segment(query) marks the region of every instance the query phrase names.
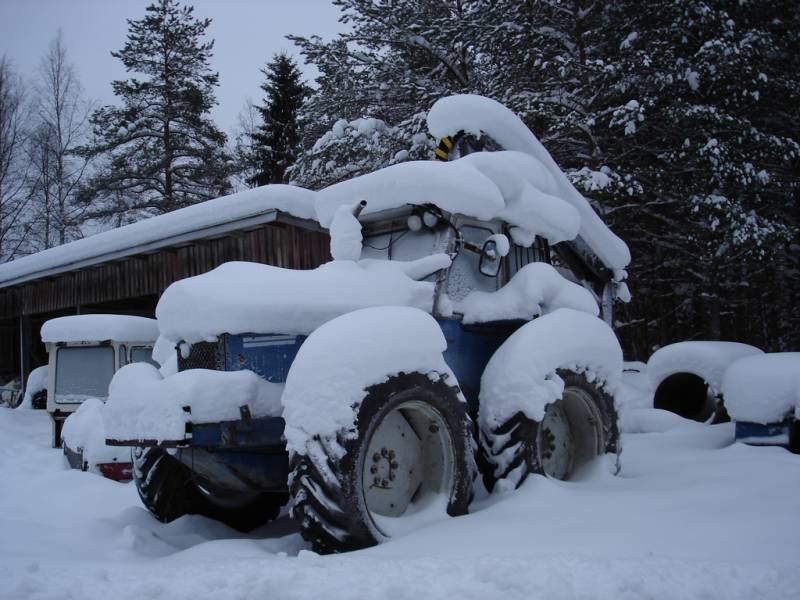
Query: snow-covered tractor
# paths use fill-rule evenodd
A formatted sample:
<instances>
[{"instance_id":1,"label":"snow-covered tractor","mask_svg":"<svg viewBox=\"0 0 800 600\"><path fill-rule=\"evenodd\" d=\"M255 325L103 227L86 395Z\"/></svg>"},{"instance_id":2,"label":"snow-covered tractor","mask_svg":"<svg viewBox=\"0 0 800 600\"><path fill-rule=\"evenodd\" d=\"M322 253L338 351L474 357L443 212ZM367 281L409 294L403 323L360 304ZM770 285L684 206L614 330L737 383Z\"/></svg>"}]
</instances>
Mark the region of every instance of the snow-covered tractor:
<instances>
[{"instance_id":1,"label":"snow-covered tractor","mask_svg":"<svg viewBox=\"0 0 800 600\"><path fill-rule=\"evenodd\" d=\"M129 365L115 375L105 416L108 443L133 447L135 481L144 504L160 520L169 521L187 513L203 514L247 530L276 517L287 501L304 537L320 552L342 551L374 545L436 511L464 515L476 490L513 489L532 473L569 480L595 459L609 455L618 468L618 429L613 393L622 369L622 351L608 322L614 298L628 299L624 269L630 259L627 247L603 223L524 124L501 104L475 96L456 96L437 101L427 118L431 134L443 140L437 154L448 161L406 162L311 193L277 185L264 188L265 200L290 193L309 203L319 223L330 230L333 261L306 272L249 263L227 263L206 274L176 282L164 292L156 309L160 332L178 351L160 370L145 364Z\"/></svg>"}]
</instances>

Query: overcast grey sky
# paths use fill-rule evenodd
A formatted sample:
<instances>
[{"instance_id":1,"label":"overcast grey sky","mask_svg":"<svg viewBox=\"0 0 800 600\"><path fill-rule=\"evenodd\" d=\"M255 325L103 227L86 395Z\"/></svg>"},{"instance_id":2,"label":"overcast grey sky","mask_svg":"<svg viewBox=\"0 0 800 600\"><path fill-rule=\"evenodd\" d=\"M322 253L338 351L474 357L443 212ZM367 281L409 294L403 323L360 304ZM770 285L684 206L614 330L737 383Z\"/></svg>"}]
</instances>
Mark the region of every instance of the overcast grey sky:
<instances>
[{"instance_id":1,"label":"overcast grey sky","mask_svg":"<svg viewBox=\"0 0 800 600\"><path fill-rule=\"evenodd\" d=\"M140 19L152 0L0 0L0 55L5 54L24 76L31 76L37 68L42 55L61 27L69 56L76 69L88 96L106 104L115 102L109 82L126 76L122 63L109 54L124 45L127 29L126 19ZM247 98L258 101L263 97L259 85L264 78L259 71L274 53L285 50L297 57L294 46L284 36L288 34L306 35L317 34L329 40L344 27L338 23L339 11L327 0L190 0L185 3L195 6L195 16L213 19L207 36L216 40L212 65L220 74L220 85L217 89L218 107L211 113L220 127L228 133L236 123L236 118ZM303 66L299 55L298 61L309 79L316 75L316 71Z\"/></svg>"}]
</instances>

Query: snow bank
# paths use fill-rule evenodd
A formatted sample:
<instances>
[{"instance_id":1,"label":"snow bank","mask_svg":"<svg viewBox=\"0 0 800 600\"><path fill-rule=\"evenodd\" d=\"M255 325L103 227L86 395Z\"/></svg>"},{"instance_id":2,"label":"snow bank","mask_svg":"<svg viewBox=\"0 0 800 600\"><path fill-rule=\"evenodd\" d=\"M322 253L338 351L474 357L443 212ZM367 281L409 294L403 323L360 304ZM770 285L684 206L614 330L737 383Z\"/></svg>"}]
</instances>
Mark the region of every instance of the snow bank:
<instances>
[{"instance_id":1,"label":"snow bank","mask_svg":"<svg viewBox=\"0 0 800 600\"><path fill-rule=\"evenodd\" d=\"M47 364L36 368L30 372L24 392L23 400L17 408L23 408L32 409L32 404L33 396L42 390L46 390L48 383L48 377L49 369Z\"/></svg>"},{"instance_id":2,"label":"snow bank","mask_svg":"<svg viewBox=\"0 0 800 600\"><path fill-rule=\"evenodd\" d=\"M725 372L722 382L722 392L727 410L733 420L738 421L764 424L779 423L797 411L800 404L800 352L787 352L755 355L739 359L731 364Z\"/></svg>"},{"instance_id":3,"label":"snow bank","mask_svg":"<svg viewBox=\"0 0 800 600\"><path fill-rule=\"evenodd\" d=\"M608 391L613 392L619 381L622 368L622 351L612 330L605 322L589 314L566 308L562 308L526 324L509 337L490 359L481 379L479 420L483 429L493 430L520 411L536 421L543 420L546 405L560 398L563 392L563 381L556 375L556 369L564 368L585 374L588 380L604 385Z\"/></svg>"},{"instance_id":4,"label":"snow bank","mask_svg":"<svg viewBox=\"0 0 800 600\"><path fill-rule=\"evenodd\" d=\"M647 364L647 374L652 389L656 390L662 381L671 375L678 373L692 373L702 378L708 384L712 394L718 394L721 390L723 374L730 364L737 359L748 356L762 354L761 350L750 345L733 342L707 341L688 341L675 343L661 348L652 355Z\"/></svg>"},{"instance_id":5,"label":"snow bank","mask_svg":"<svg viewBox=\"0 0 800 600\"><path fill-rule=\"evenodd\" d=\"M313 270L293 270L246 262L230 262L202 275L181 280L169 286L160 299L156 312L162 335L173 341L195 342L214 339L221 333L269 332L291 334L308 334L327 321L347 312L371 306L409 306L430 312L433 304L434 283L416 281L404 273L406 269L415 270L421 265L418 261L394 265L389 261L372 260L363 265L350 261L332 261ZM443 255L421 259L424 265L443 264Z\"/></svg>"},{"instance_id":6,"label":"snow bank","mask_svg":"<svg viewBox=\"0 0 800 600\"><path fill-rule=\"evenodd\" d=\"M82 403L76 412L70 415L64 423L61 436L64 444L72 451L82 453L83 460L87 463L90 471L99 472L96 465L105 463L118 462L130 462L130 448L107 446L105 442L106 438L103 416L105 406L103 402L96 398L89 398Z\"/></svg>"},{"instance_id":7,"label":"snow bank","mask_svg":"<svg viewBox=\"0 0 800 600\"><path fill-rule=\"evenodd\" d=\"M119 341L133 341L146 342L155 341L158 336L158 326L156 320L137 316L100 314L86 314L61 317L49 320L42 326L41 335L43 342L67 342L112 340Z\"/></svg>"},{"instance_id":8,"label":"snow bank","mask_svg":"<svg viewBox=\"0 0 800 600\"><path fill-rule=\"evenodd\" d=\"M304 219L314 219L314 193L302 188L285 185L269 185L214 199L69 243L0 265L0 285L17 278L58 267L67 267L71 264L100 257L106 254L134 249L138 246L203 229L259 215L269 210L276 209Z\"/></svg>"},{"instance_id":9,"label":"snow bank","mask_svg":"<svg viewBox=\"0 0 800 600\"><path fill-rule=\"evenodd\" d=\"M438 100L428 113L427 122L430 133L437 138L454 135L461 131L477 135L486 133L507 150L522 152L530 155L542 165L549 175L548 181L556 183L553 195L570 203L580 215L580 235L606 266L612 269L622 269L630 263L630 253L625 243L608 229L583 196L575 189L544 147L518 116L497 101L475 95L455 95Z\"/></svg>"},{"instance_id":10,"label":"snow bank","mask_svg":"<svg viewBox=\"0 0 800 600\"><path fill-rule=\"evenodd\" d=\"M290 452L301 450L314 435L324 438L331 446L336 445L336 432L343 431L356 436L356 418L366 387L384 381L391 375L401 372L439 372L453 377L442 356L446 346L444 335L435 319L423 311L408 307L384 306L351 312L326 323L312 333L302 345L289 371L282 400L287 446Z\"/></svg>"},{"instance_id":11,"label":"snow bank","mask_svg":"<svg viewBox=\"0 0 800 600\"><path fill-rule=\"evenodd\" d=\"M161 441L184 439L186 422L202 423L241 419L240 406L248 406L252 417L279 416L281 411L280 400L283 385L268 382L248 370L230 372L198 369L187 370L164 378L150 363L134 363L119 370L111 381L104 419L107 437L120 440L153 439ZM191 406L191 414L183 410L184 406Z\"/></svg>"},{"instance_id":12,"label":"snow bank","mask_svg":"<svg viewBox=\"0 0 800 600\"><path fill-rule=\"evenodd\" d=\"M686 419L670 411L660 409L648 408L632 408L634 409L620 411L620 430L624 433L650 433L657 432L662 433L685 425Z\"/></svg>"},{"instance_id":13,"label":"snow bank","mask_svg":"<svg viewBox=\"0 0 800 600\"><path fill-rule=\"evenodd\" d=\"M708 428L691 423L662 434L630 434L624 440L623 477L598 476L566 483L532 476L516 492L473 503L469 516L445 518L367 550L331 556L314 556L288 519L280 519L247 535L200 516L189 515L167 524L156 521L143 507L134 486L70 471L58 451L50 448L51 424L43 411L18 411L0 408L0 472L3 481L0 496L0 597L10 600L144 600L233 599L418 600L531 600L535 598L597 600L755 600L785 600L796 598L800 583L799 457L779 449L731 445L734 429L727 424Z\"/></svg>"},{"instance_id":14,"label":"snow bank","mask_svg":"<svg viewBox=\"0 0 800 600\"><path fill-rule=\"evenodd\" d=\"M537 316L550 313L559 308L569 308L597 316L599 312L598 304L590 292L584 288L563 278L551 265L544 263L530 263L518 271L505 286L494 292L473 291L462 300L453 303L453 310L463 314L463 323L473 323L509 319L522 319L529 320Z\"/></svg>"}]
</instances>

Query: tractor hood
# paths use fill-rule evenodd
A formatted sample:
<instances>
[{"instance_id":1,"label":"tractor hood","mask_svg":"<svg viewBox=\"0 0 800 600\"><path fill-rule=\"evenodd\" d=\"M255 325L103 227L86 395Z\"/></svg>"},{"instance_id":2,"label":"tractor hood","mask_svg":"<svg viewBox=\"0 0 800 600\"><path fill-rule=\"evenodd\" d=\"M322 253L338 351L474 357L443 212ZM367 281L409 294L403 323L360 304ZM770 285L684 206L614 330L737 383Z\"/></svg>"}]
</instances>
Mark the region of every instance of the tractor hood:
<instances>
[{"instance_id":1,"label":"tractor hood","mask_svg":"<svg viewBox=\"0 0 800 600\"><path fill-rule=\"evenodd\" d=\"M213 341L220 334L253 332L268 333L307 334L331 319L357 309L375 306L411 306L430 313L433 307L435 283L426 281L416 281L438 270L449 267L451 259L447 254L435 254L416 261L407 262L371 260L355 261L343 260L330 262L312 270L294 270L253 263L239 262L226 263L208 273L178 281L167 288L160 299L156 312L161 335L174 342Z\"/></svg>"}]
</instances>

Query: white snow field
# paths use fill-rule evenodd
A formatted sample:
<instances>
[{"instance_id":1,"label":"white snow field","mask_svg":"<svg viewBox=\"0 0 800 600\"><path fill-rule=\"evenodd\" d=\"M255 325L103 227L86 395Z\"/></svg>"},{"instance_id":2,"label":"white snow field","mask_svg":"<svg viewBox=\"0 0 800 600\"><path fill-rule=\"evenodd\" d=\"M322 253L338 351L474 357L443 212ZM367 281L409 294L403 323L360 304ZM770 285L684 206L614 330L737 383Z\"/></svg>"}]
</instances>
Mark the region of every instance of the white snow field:
<instances>
[{"instance_id":1,"label":"white snow field","mask_svg":"<svg viewBox=\"0 0 800 600\"><path fill-rule=\"evenodd\" d=\"M320 556L309 552L288 518L245 535L202 517L185 516L170 524L157 523L140 503L134 484L121 484L90 473L70 470L60 450L49 448L50 425L44 411L0 409L0 595L3 600L44 599L282 599L305 598L348 599L614 599L790 599L800 595L800 457L778 448L755 448L732 443L731 424L708 426L638 408L635 430L648 432L648 422L660 432L623 434L622 476L612 477L602 464L576 482L558 482L531 475L519 490L475 502L469 516L441 519L401 534L379 547L344 555ZM647 404L630 398L630 406Z\"/></svg>"}]
</instances>

